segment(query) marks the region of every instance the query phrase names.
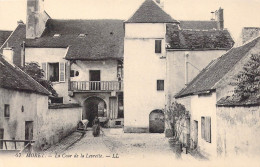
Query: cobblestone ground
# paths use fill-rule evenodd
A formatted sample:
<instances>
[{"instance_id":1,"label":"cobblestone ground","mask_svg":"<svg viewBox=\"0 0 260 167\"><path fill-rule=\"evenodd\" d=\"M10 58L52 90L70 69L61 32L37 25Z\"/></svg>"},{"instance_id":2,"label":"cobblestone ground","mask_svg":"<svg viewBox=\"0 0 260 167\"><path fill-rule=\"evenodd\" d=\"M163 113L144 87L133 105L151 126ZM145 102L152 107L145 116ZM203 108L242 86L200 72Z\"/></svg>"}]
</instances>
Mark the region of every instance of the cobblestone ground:
<instances>
[{"instance_id":1,"label":"cobblestone ground","mask_svg":"<svg viewBox=\"0 0 260 167\"><path fill-rule=\"evenodd\" d=\"M156 157L158 160L158 157L167 159L168 160L177 160L173 149L171 148L167 138L164 137L164 134L140 133L123 133L123 129L102 129L101 135L98 137L93 137L91 129L90 129L84 134L76 132L66 138L59 143L46 150L45 154L65 153L68 154L82 154L86 156L102 156L108 158L116 157L125 158L151 158ZM189 155L183 154L180 159L191 160L195 159Z\"/></svg>"}]
</instances>

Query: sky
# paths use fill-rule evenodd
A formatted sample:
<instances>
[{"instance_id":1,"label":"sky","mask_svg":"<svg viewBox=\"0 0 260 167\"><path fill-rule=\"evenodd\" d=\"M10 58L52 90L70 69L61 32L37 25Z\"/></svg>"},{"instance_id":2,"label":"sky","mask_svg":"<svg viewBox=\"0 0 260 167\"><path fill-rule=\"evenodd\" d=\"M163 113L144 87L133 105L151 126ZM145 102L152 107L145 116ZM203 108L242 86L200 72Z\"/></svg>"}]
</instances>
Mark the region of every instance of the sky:
<instances>
[{"instance_id":1,"label":"sky","mask_svg":"<svg viewBox=\"0 0 260 167\"><path fill-rule=\"evenodd\" d=\"M220 7L224 9L224 26L228 29L235 40L239 37L242 27L260 27L260 0L164 0L164 10L176 20L210 20L212 16L210 11L214 11L220 8ZM51 17L55 19L121 19L125 20L132 16L144 0L44 0L44 8ZM0 30L13 30L16 28L18 19L26 22L26 0L0 0Z\"/></svg>"}]
</instances>

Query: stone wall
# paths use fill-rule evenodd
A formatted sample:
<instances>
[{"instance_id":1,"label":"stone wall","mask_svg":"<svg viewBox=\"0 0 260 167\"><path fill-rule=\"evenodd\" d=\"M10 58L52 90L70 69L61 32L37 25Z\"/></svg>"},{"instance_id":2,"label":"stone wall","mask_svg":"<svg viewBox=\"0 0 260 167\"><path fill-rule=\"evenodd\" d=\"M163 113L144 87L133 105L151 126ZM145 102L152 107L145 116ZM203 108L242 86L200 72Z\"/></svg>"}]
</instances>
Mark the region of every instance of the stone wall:
<instances>
[{"instance_id":1,"label":"stone wall","mask_svg":"<svg viewBox=\"0 0 260 167\"><path fill-rule=\"evenodd\" d=\"M255 157L260 156L260 145L259 141L260 137L260 106L254 106L250 107L217 107L217 150L218 156L223 157L242 156Z\"/></svg>"},{"instance_id":2,"label":"stone wall","mask_svg":"<svg viewBox=\"0 0 260 167\"><path fill-rule=\"evenodd\" d=\"M52 109L48 109L46 113L42 115L41 116L40 114L38 119L42 122L39 132L38 136L38 140L35 145L36 148L41 149L45 149L52 145L56 143L76 130L78 122L81 120L82 113L82 109L81 107L77 107L75 108L64 108Z\"/></svg>"}]
</instances>

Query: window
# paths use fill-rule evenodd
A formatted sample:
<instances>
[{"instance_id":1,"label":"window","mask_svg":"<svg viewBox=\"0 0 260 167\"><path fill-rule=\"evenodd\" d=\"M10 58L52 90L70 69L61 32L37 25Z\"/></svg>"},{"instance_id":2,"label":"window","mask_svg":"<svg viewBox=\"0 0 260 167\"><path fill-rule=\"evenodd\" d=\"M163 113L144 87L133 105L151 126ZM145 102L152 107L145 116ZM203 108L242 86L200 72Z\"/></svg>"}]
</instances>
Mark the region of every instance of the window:
<instances>
[{"instance_id":1,"label":"window","mask_svg":"<svg viewBox=\"0 0 260 167\"><path fill-rule=\"evenodd\" d=\"M9 118L10 116L10 105L9 104L5 104L4 107L4 117Z\"/></svg>"},{"instance_id":2,"label":"window","mask_svg":"<svg viewBox=\"0 0 260 167\"><path fill-rule=\"evenodd\" d=\"M161 53L161 46L162 40L155 40L155 53Z\"/></svg>"},{"instance_id":3,"label":"window","mask_svg":"<svg viewBox=\"0 0 260 167\"><path fill-rule=\"evenodd\" d=\"M49 63L48 66L49 64L48 75L49 73L48 77L48 81L49 80L52 82L58 82L59 80L59 63Z\"/></svg>"},{"instance_id":4,"label":"window","mask_svg":"<svg viewBox=\"0 0 260 167\"><path fill-rule=\"evenodd\" d=\"M159 91L163 91L164 89L164 80L157 80L157 90Z\"/></svg>"},{"instance_id":5,"label":"window","mask_svg":"<svg viewBox=\"0 0 260 167\"><path fill-rule=\"evenodd\" d=\"M211 143L211 117L201 117L201 135L202 139L203 139L208 142Z\"/></svg>"},{"instance_id":6,"label":"window","mask_svg":"<svg viewBox=\"0 0 260 167\"><path fill-rule=\"evenodd\" d=\"M55 63L42 63L42 68L44 72L44 77L45 79L50 81L53 82L65 82L65 63L63 62L57 62Z\"/></svg>"}]
</instances>

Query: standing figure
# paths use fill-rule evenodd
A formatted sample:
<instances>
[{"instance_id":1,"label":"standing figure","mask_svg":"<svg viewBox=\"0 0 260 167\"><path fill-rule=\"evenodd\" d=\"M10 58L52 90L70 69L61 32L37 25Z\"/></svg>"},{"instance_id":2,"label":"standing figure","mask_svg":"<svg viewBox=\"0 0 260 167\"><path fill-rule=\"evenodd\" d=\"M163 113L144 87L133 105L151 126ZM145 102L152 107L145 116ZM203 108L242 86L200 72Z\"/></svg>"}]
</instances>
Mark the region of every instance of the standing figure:
<instances>
[{"instance_id":1,"label":"standing figure","mask_svg":"<svg viewBox=\"0 0 260 167\"><path fill-rule=\"evenodd\" d=\"M100 135L100 122L98 118L99 117L95 117L94 121L93 119L93 124L92 128L93 132L93 136L96 137Z\"/></svg>"}]
</instances>

